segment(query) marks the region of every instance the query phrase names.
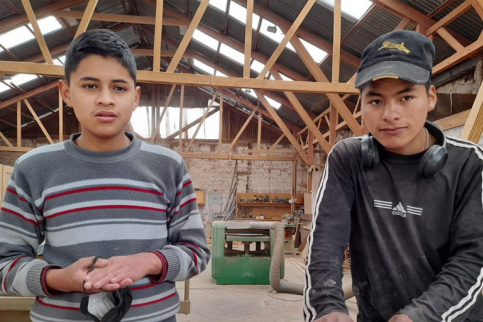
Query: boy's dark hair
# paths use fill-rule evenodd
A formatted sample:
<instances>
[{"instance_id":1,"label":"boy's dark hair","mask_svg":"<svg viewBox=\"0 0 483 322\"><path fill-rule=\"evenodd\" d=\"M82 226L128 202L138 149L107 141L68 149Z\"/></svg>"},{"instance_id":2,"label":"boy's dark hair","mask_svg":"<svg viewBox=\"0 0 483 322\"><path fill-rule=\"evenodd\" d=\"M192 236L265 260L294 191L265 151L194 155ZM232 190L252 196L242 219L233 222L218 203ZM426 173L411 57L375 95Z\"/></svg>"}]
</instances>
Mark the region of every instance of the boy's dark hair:
<instances>
[{"instance_id":1,"label":"boy's dark hair","mask_svg":"<svg viewBox=\"0 0 483 322\"><path fill-rule=\"evenodd\" d=\"M93 29L83 33L73 40L66 50L66 56L64 68L66 81L69 85L71 74L76 71L81 61L85 58L91 55L99 55L106 58L111 57L115 58L126 68L133 79L136 83L136 77L137 69L135 60L133 55L125 41L118 35L114 32L108 29Z\"/></svg>"}]
</instances>

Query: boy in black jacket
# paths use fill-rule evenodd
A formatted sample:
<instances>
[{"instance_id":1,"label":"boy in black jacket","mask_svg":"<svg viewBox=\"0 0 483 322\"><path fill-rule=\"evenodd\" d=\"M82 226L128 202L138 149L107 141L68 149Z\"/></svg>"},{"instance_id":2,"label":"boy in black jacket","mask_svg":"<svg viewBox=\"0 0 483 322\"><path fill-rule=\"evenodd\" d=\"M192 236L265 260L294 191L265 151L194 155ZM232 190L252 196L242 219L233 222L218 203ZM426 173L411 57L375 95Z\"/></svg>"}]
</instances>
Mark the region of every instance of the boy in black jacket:
<instances>
[{"instance_id":1,"label":"boy in black jacket","mask_svg":"<svg viewBox=\"0 0 483 322\"><path fill-rule=\"evenodd\" d=\"M310 249L307 263L304 314L307 321L327 322L352 321L347 312L341 287L343 252L350 244L353 287L359 308L358 321L373 322L483 321L483 303L481 294L483 285L483 152L477 145L461 139L446 137L438 127L426 120L428 112L434 109L436 102L436 89L430 82L435 48L427 37L413 31L393 31L378 38L364 50L355 85L360 90L363 121L370 132L369 136L349 138L338 143L329 154L316 200L314 220L309 240Z\"/></svg>"}]
</instances>

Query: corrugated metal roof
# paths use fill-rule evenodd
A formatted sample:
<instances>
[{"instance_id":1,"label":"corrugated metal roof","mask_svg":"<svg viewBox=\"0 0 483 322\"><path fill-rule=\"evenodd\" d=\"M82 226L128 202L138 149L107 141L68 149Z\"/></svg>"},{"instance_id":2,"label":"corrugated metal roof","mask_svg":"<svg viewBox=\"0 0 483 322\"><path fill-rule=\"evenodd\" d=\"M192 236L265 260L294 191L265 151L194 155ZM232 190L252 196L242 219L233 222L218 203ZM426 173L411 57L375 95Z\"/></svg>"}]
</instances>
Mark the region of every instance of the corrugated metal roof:
<instances>
[{"instance_id":1,"label":"corrugated metal roof","mask_svg":"<svg viewBox=\"0 0 483 322\"><path fill-rule=\"evenodd\" d=\"M364 47L377 37L396 28L402 19L387 9L375 6L359 25L353 17L346 15L342 17L342 36L343 40L342 51L359 58ZM245 36L245 25L217 8L209 6L201 20L202 25L236 41L243 49ZM100 28L107 27L116 31L133 48L152 48L154 41L154 25L134 25L122 23L90 21L89 28ZM331 43L333 38L333 9L324 2L317 1L301 24L301 28L326 42ZM124 14L138 14L142 16L155 16L155 0L134 1L100 0L96 7L97 13ZM447 26L449 30L471 41L478 38L483 27L482 20L473 8ZM307 1L279 0L255 0L256 4L277 15L282 19L292 22L296 19ZM218 53L196 41L192 41L187 48L240 77L243 73L243 66L228 57ZM298 54L286 48L277 60L277 64L289 68L305 79L314 79L300 58ZM318 115L329 107L329 102L325 95L296 93L296 96L305 109ZM164 7L190 18L195 14L200 2L196 0L164 0ZM69 44L77 27L76 24L72 29L63 29L44 37L50 50ZM163 50L176 51L176 45L184 38L179 26L163 26ZM21 0L0 0L0 30L2 20L17 17L24 12ZM25 61L41 55L38 44L33 40L10 49L11 53L20 60ZM269 59L279 43L260 33L257 38L253 38L255 51ZM402 0L401 2L427 15L431 15L445 1L437 0L420 1L412 0ZM437 50L435 63L439 63L453 54L454 50L436 34L434 41ZM288 121L303 127L299 115L287 106L282 106L279 110L280 116ZM55 89L35 96L37 99L56 108L58 101ZM355 67L342 62L340 68L340 82L346 82L357 72ZM152 56L135 56L139 69L151 69L153 60ZM464 1L457 0L432 18L438 22ZM47 0L32 0L30 2L35 11L61 1ZM332 60L329 56L321 65L321 69L328 79L332 78ZM183 57L180 62L181 67L188 70L203 73L201 69L194 67L189 57ZM4 101L17 95L15 91L0 92L0 100ZM20 86L25 91L45 83L41 80ZM0 119L9 118L13 112L6 109L0 111ZM5 52L0 52L0 60L16 60ZM72 7L72 10L85 10L86 3ZM45 112L45 106L38 105L39 113ZM162 66L166 68L170 60L163 59ZM0 122L0 131L4 130L5 122ZM410 24L405 28L414 29L414 25ZM254 72L251 77L257 77ZM249 98L256 105L256 101Z\"/></svg>"}]
</instances>

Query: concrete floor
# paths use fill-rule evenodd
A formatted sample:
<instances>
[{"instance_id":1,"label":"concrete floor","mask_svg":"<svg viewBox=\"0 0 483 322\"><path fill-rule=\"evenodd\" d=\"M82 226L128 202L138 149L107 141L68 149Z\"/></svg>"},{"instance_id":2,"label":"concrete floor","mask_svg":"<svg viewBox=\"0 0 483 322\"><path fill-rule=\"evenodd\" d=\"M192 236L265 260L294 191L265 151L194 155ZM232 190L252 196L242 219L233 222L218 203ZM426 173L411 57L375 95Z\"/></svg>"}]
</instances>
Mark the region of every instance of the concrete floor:
<instances>
[{"instance_id":1,"label":"concrete floor","mask_svg":"<svg viewBox=\"0 0 483 322\"><path fill-rule=\"evenodd\" d=\"M244 322L248 321L267 322L282 322L303 321L303 303L301 295L282 293L277 293L268 285L216 285L216 281L211 276L211 261L206 270L199 275L190 280L190 314L186 315L178 314L176 319L180 322L190 321L195 322L214 322L223 321ZM304 284L304 262L300 255L293 256L289 255L285 257L285 280L290 283ZM346 302L348 306L351 317L356 321L357 308L354 297ZM184 291L184 283L178 283L177 287L182 299ZM350 273L346 272L342 283L350 283Z\"/></svg>"}]
</instances>

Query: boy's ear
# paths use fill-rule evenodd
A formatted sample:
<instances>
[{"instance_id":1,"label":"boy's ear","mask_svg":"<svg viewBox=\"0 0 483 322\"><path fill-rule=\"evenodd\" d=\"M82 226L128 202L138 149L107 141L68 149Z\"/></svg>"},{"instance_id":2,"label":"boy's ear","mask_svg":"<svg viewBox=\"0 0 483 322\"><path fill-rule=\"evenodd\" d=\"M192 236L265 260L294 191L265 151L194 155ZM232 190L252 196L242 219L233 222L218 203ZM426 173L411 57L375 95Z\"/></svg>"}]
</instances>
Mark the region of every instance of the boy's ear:
<instances>
[{"instance_id":1,"label":"boy's ear","mask_svg":"<svg viewBox=\"0 0 483 322\"><path fill-rule=\"evenodd\" d=\"M68 82L64 79L60 79L58 83L59 90L63 100L67 106L72 107L71 102L69 86L67 83Z\"/></svg>"},{"instance_id":2,"label":"boy's ear","mask_svg":"<svg viewBox=\"0 0 483 322\"><path fill-rule=\"evenodd\" d=\"M436 89L434 85L431 85L428 91L428 111L430 111L434 110L437 102L437 98Z\"/></svg>"},{"instance_id":3,"label":"boy's ear","mask_svg":"<svg viewBox=\"0 0 483 322\"><path fill-rule=\"evenodd\" d=\"M135 93L135 97L136 95L135 100L133 106L133 111L138 107L140 99L141 91L141 90L140 86L136 86Z\"/></svg>"}]
</instances>

